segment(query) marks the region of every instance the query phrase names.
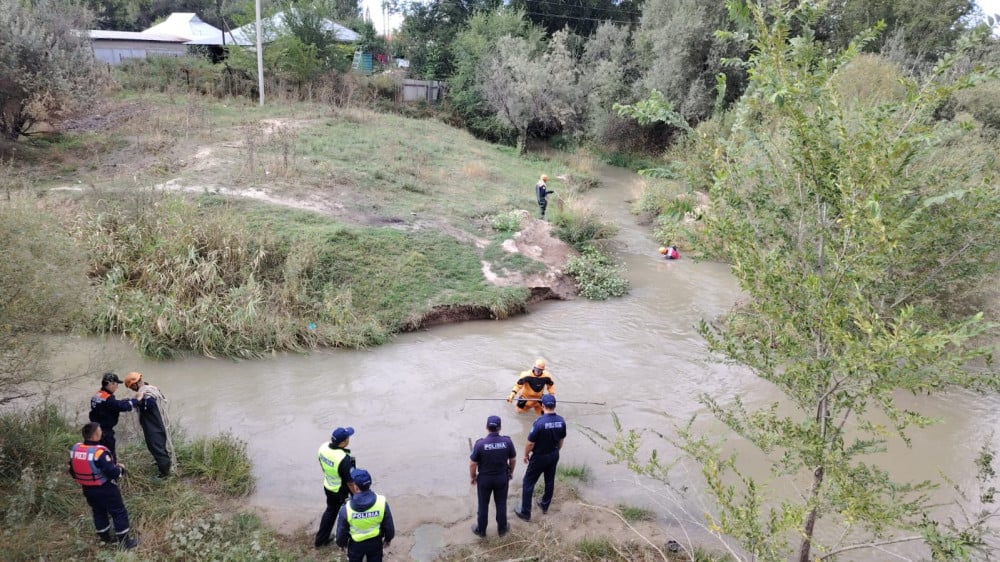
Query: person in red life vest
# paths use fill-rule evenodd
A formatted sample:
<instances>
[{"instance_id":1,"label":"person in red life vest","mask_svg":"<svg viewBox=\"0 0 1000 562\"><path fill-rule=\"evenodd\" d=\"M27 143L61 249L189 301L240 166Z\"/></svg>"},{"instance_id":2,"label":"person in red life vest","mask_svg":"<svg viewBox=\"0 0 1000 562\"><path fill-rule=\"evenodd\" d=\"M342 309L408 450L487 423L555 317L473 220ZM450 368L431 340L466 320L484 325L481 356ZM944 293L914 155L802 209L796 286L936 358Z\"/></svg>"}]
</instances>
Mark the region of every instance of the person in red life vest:
<instances>
[{"instance_id":1,"label":"person in red life vest","mask_svg":"<svg viewBox=\"0 0 1000 562\"><path fill-rule=\"evenodd\" d=\"M128 514L123 501L117 480L126 474L124 467L117 463L107 447L100 444L102 432L99 422L90 422L82 427L83 442L75 444L70 451L69 473L82 488L83 494L91 509L96 532L101 541L108 544L116 542L123 549L132 549L138 545L139 540L129 536L130 527ZM111 534L112 519L114 523L115 537Z\"/></svg>"},{"instance_id":2,"label":"person in red life vest","mask_svg":"<svg viewBox=\"0 0 1000 562\"><path fill-rule=\"evenodd\" d=\"M119 420L120 413L126 411L132 411L137 404L136 399L118 400L114 396L119 384L123 382L115 373L108 372L103 375L101 388L91 399L89 417L90 421L99 423L102 430L102 436L99 442L109 450L113 457L117 458L115 434L114 429Z\"/></svg>"},{"instance_id":3,"label":"person in red life vest","mask_svg":"<svg viewBox=\"0 0 1000 562\"><path fill-rule=\"evenodd\" d=\"M371 490L372 479L368 471L361 469L352 469L350 475L360 491L352 496L348 503L340 508L336 533L336 544L342 548L347 547L348 562L381 562L383 558L383 548L388 548L395 535L393 518L385 496L378 494Z\"/></svg>"},{"instance_id":4,"label":"person in red life vest","mask_svg":"<svg viewBox=\"0 0 1000 562\"><path fill-rule=\"evenodd\" d=\"M137 372L130 372L125 377L124 384L130 389L136 392L134 399L138 401L138 411L139 421L147 448L153 457L158 469L157 479L161 480L169 477L172 464L168 433L163 415L160 407L167 401L157 387L142 380L142 374Z\"/></svg>"},{"instance_id":5,"label":"person in red life vest","mask_svg":"<svg viewBox=\"0 0 1000 562\"><path fill-rule=\"evenodd\" d=\"M679 259L680 256L676 246L672 245L671 246L659 248L659 253L663 255L666 259L670 260L674 260Z\"/></svg>"},{"instance_id":6,"label":"person in red life vest","mask_svg":"<svg viewBox=\"0 0 1000 562\"><path fill-rule=\"evenodd\" d=\"M540 357L535 362L531 371L521 372L507 399L508 404L517 398L516 407L518 413L523 413L534 409L540 416L543 410L540 400L547 388L548 394L554 395L554 380L552 376L546 369L546 361Z\"/></svg>"}]
</instances>

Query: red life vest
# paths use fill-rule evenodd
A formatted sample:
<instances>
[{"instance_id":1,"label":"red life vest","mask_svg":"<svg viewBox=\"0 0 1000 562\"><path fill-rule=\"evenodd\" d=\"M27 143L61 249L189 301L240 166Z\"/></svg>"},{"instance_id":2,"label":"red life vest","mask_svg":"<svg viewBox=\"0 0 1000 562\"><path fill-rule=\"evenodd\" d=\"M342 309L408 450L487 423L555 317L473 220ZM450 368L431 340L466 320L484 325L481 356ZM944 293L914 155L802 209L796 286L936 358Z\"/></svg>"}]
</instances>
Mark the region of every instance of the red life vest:
<instances>
[{"instance_id":1,"label":"red life vest","mask_svg":"<svg viewBox=\"0 0 1000 562\"><path fill-rule=\"evenodd\" d=\"M667 248L667 253L666 255L667 259L677 259L679 258L679 254L678 250L672 247Z\"/></svg>"},{"instance_id":2,"label":"red life vest","mask_svg":"<svg viewBox=\"0 0 1000 562\"><path fill-rule=\"evenodd\" d=\"M94 460L101 455L110 455L109 450L102 445L86 445L82 443L78 443L73 446L70 455L70 466L71 474L76 482L84 486L99 486L108 482L108 478L96 465Z\"/></svg>"}]
</instances>

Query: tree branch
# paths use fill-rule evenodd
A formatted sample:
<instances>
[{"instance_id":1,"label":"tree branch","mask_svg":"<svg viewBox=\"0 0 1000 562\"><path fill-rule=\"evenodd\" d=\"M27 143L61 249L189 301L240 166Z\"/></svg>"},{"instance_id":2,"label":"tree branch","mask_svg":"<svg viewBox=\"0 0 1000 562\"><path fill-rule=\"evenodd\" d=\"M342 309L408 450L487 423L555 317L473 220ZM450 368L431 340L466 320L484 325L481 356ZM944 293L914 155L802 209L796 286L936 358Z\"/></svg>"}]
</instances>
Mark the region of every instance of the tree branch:
<instances>
[{"instance_id":1,"label":"tree branch","mask_svg":"<svg viewBox=\"0 0 1000 562\"><path fill-rule=\"evenodd\" d=\"M822 561L847 551L863 549L876 549L887 545L896 544L918 540L922 540L924 537L920 535L905 537L883 541L858 544L844 547L837 549L825 554L818 559Z\"/></svg>"}]
</instances>

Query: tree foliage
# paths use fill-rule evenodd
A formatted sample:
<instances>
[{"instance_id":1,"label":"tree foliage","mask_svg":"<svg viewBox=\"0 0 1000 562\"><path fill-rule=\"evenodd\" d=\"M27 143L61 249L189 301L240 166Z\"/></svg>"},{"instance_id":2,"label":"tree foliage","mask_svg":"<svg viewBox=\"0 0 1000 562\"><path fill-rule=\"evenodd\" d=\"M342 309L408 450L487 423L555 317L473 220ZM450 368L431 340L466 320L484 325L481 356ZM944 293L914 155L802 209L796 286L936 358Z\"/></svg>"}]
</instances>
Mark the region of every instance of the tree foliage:
<instances>
[{"instance_id":1,"label":"tree foliage","mask_svg":"<svg viewBox=\"0 0 1000 562\"><path fill-rule=\"evenodd\" d=\"M635 50L629 28L604 21L586 41L580 63L580 85L587 98L587 135L602 144L627 145L628 138L641 139L641 135L623 119L618 118L614 108L615 104L631 102L634 95L633 87L639 76L638 56Z\"/></svg>"},{"instance_id":2,"label":"tree foliage","mask_svg":"<svg viewBox=\"0 0 1000 562\"><path fill-rule=\"evenodd\" d=\"M504 120L499 120L483 96L483 66L488 58L497 51L499 39L506 36L524 39L530 45L541 45L543 32L525 19L522 12L501 8L494 10L477 12L468 22L465 28L455 38L453 48L464 55L455 60L455 70L449 82L448 99L451 109L473 134L494 141L513 141L509 127Z\"/></svg>"},{"instance_id":3,"label":"tree foliage","mask_svg":"<svg viewBox=\"0 0 1000 562\"><path fill-rule=\"evenodd\" d=\"M740 42L718 37L716 31L733 29L725 3L696 0L649 0L644 4L641 25L637 36L638 51L643 54L641 84L644 94L658 89L687 120L696 122L710 115L715 107L717 75L726 75L726 100L730 102L738 98L742 91L745 78L741 67L723 64L724 59L742 57L743 48Z\"/></svg>"},{"instance_id":4,"label":"tree foliage","mask_svg":"<svg viewBox=\"0 0 1000 562\"><path fill-rule=\"evenodd\" d=\"M58 118L91 99L100 83L89 40L80 30L89 28L90 13L78 3L65 0L36 0L28 3L17 0L0 0L0 137L14 141L39 121Z\"/></svg>"},{"instance_id":5,"label":"tree foliage","mask_svg":"<svg viewBox=\"0 0 1000 562\"><path fill-rule=\"evenodd\" d=\"M580 36L586 37L592 35L602 24L611 23L627 26L633 25L639 20L641 3L634 0L576 0L571 2L562 0L512 0L511 6L524 12L531 22L541 27L549 34L553 34L560 30L567 29Z\"/></svg>"},{"instance_id":6,"label":"tree foliage","mask_svg":"<svg viewBox=\"0 0 1000 562\"><path fill-rule=\"evenodd\" d=\"M789 541L798 536L797 559L803 562L868 544L899 540L898 529L956 547L977 545L976 525L950 535L928 517L927 483L898 483L872 459L892 434L906 439L907 429L929 425L931 419L896 404L897 392L927 393L957 387L986 390L1000 386L988 363L989 349L973 345L990 327L979 314L954 318L946 304L996 272L1000 202L995 189L995 161L934 161L932 149L961 133L933 120L934 109L969 80L946 84L941 79L948 60L924 84L904 80L907 96L850 112L834 85L838 72L857 54L871 34L830 58L807 24L817 18L808 2L789 9L787 2L748 3L756 29L749 69L751 80L729 137L719 142L712 165L710 236L750 299L724 321L701 329L713 351L748 367L784 393L787 402L751 411L738 400L731 406L706 395L705 404L728 427L774 459L774 473L808 481L801 498L767 499L759 482L739 471L738 464L698 438L689 441L686 449L703 463L709 489L721 506L714 529L738 538L745 549L761 560L787 560L792 554ZM844 529L817 539L817 526L827 521Z\"/></svg>"},{"instance_id":7,"label":"tree foliage","mask_svg":"<svg viewBox=\"0 0 1000 562\"><path fill-rule=\"evenodd\" d=\"M459 60L465 54L454 50L453 42L458 34L477 11L486 11L498 8L502 3L498 0L431 0L427 2L409 2L403 9L405 18L396 38L405 57L409 59L411 72L417 77L434 80L446 80L452 75Z\"/></svg>"},{"instance_id":8,"label":"tree foliage","mask_svg":"<svg viewBox=\"0 0 1000 562\"><path fill-rule=\"evenodd\" d=\"M545 51L539 52L538 47L523 39L509 36L501 37L497 45L497 51L485 61L482 88L483 96L496 116L517 132L518 151L525 152L529 129L533 126L551 127L570 132L579 126L582 114L583 96L579 88L577 62L567 45L571 34L563 31L554 35Z\"/></svg>"}]
</instances>

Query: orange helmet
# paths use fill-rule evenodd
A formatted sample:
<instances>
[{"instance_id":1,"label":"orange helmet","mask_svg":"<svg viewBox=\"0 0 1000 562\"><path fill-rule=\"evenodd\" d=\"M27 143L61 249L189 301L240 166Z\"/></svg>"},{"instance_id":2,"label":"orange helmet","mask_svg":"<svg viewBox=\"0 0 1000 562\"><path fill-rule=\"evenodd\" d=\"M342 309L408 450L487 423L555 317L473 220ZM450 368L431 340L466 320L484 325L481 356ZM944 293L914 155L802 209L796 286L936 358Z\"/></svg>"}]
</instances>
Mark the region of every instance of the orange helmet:
<instances>
[{"instance_id":1,"label":"orange helmet","mask_svg":"<svg viewBox=\"0 0 1000 562\"><path fill-rule=\"evenodd\" d=\"M546 367L546 363L544 359L540 358L539 358L535 361L534 366L535 369L544 370Z\"/></svg>"},{"instance_id":2,"label":"orange helmet","mask_svg":"<svg viewBox=\"0 0 1000 562\"><path fill-rule=\"evenodd\" d=\"M658 251L661 255L665 255L667 253L668 249L665 247L660 247Z\"/></svg>"},{"instance_id":3,"label":"orange helmet","mask_svg":"<svg viewBox=\"0 0 1000 562\"><path fill-rule=\"evenodd\" d=\"M141 382L142 374L138 372L131 372L126 375L123 381L127 388L131 388L139 382Z\"/></svg>"},{"instance_id":4,"label":"orange helmet","mask_svg":"<svg viewBox=\"0 0 1000 562\"><path fill-rule=\"evenodd\" d=\"M543 181L548 181L549 177L545 174L542 174L540 179Z\"/></svg>"}]
</instances>

